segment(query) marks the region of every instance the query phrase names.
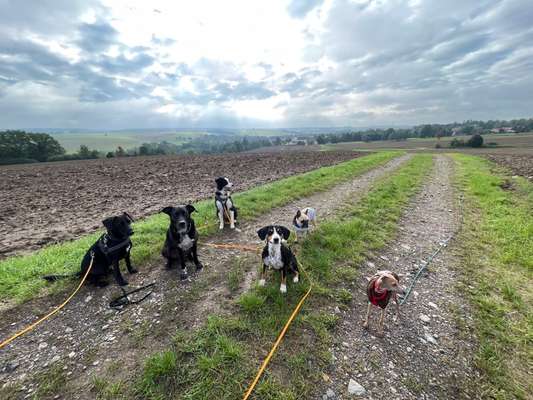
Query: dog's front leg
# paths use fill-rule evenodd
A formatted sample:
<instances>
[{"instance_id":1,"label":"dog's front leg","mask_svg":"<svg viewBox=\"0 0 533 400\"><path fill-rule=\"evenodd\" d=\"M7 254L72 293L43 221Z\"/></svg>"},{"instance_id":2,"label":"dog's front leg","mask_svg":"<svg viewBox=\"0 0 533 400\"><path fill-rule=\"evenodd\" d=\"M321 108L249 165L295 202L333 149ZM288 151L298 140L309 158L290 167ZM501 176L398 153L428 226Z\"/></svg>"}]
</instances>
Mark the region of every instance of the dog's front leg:
<instances>
[{"instance_id":1,"label":"dog's front leg","mask_svg":"<svg viewBox=\"0 0 533 400\"><path fill-rule=\"evenodd\" d=\"M386 309L382 309L381 312L379 323L379 327L378 334L379 337L383 337L384 335L384 322Z\"/></svg>"},{"instance_id":2,"label":"dog's front leg","mask_svg":"<svg viewBox=\"0 0 533 400\"><path fill-rule=\"evenodd\" d=\"M132 266L131 261L130 251L127 251L125 258L127 269L130 274L134 274L138 272L139 271Z\"/></svg>"},{"instance_id":3,"label":"dog's front leg","mask_svg":"<svg viewBox=\"0 0 533 400\"><path fill-rule=\"evenodd\" d=\"M259 281L259 285L261 286L265 286L266 280L266 272L267 268L266 264L263 263L263 266L260 279Z\"/></svg>"},{"instance_id":4,"label":"dog's front leg","mask_svg":"<svg viewBox=\"0 0 533 400\"><path fill-rule=\"evenodd\" d=\"M280 293L286 293L287 291L286 282L286 278L287 274L286 267L285 267L281 269L282 278L281 276Z\"/></svg>"},{"instance_id":5,"label":"dog's front leg","mask_svg":"<svg viewBox=\"0 0 533 400\"><path fill-rule=\"evenodd\" d=\"M181 267L180 275L180 279L183 280L187 279L188 276L187 271L186 264L185 255L181 249L178 250L178 251L180 267Z\"/></svg>"},{"instance_id":6,"label":"dog's front leg","mask_svg":"<svg viewBox=\"0 0 533 400\"><path fill-rule=\"evenodd\" d=\"M216 205L218 211L219 225L219 230L222 230L224 227L224 206L219 200L218 202L217 200Z\"/></svg>"},{"instance_id":7,"label":"dog's front leg","mask_svg":"<svg viewBox=\"0 0 533 400\"><path fill-rule=\"evenodd\" d=\"M393 297L396 307L396 314L394 318L394 321L400 320L400 308L396 293L394 293Z\"/></svg>"},{"instance_id":8,"label":"dog's front leg","mask_svg":"<svg viewBox=\"0 0 533 400\"><path fill-rule=\"evenodd\" d=\"M230 227L231 229L235 229L235 214L234 210L230 210L229 212L230 218Z\"/></svg>"},{"instance_id":9,"label":"dog's front leg","mask_svg":"<svg viewBox=\"0 0 533 400\"><path fill-rule=\"evenodd\" d=\"M202 269L203 267L202 263L199 261L197 251L197 245L196 240L191 250L192 251L193 259L194 264L195 262L196 270L198 271Z\"/></svg>"},{"instance_id":10,"label":"dog's front leg","mask_svg":"<svg viewBox=\"0 0 533 400\"><path fill-rule=\"evenodd\" d=\"M372 303L368 302L367 310L365 319L363 325L364 328L368 328L369 322L369 318L371 310L371 304Z\"/></svg>"},{"instance_id":11,"label":"dog's front leg","mask_svg":"<svg viewBox=\"0 0 533 400\"><path fill-rule=\"evenodd\" d=\"M128 285L128 282L122 277L119 266L119 261L118 259L113 262L113 275L115 279L115 280L119 286L123 286Z\"/></svg>"}]
</instances>

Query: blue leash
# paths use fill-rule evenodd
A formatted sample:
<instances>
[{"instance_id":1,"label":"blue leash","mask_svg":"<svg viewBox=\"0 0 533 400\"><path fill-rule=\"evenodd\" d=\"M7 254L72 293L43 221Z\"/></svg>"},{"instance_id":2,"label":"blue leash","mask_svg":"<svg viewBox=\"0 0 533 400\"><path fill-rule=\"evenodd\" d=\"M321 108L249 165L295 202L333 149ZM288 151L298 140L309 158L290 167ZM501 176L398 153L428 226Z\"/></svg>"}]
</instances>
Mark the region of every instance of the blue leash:
<instances>
[{"instance_id":1,"label":"blue leash","mask_svg":"<svg viewBox=\"0 0 533 400\"><path fill-rule=\"evenodd\" d=\"M446 246L448 242L452 239L453 235L446 239L443 243L441 243L439 247L427 260L422 262L422 265L417 272L414 278L406 292L405 296L399 296L400 300L399 304L402 305L406 302L412 290L415 285L421 274L426 268L429 264L440 252Z\"/></svg>"}]
</instances>

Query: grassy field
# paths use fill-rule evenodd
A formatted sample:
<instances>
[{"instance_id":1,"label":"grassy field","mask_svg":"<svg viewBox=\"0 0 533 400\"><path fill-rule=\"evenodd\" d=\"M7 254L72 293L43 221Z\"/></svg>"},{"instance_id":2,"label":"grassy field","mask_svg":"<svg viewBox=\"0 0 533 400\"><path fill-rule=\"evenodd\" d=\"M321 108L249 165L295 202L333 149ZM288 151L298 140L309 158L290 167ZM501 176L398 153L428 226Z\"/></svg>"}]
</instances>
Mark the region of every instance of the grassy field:
<instances>
[{"instance_id":1,"label":"grassy field","mask_svg":"<svg viewBox=\"0 0 533 400\"><path fill-rule=\"evenodd\" d=\"M30 255L10 258L0 261L0 300L20 302L47 291L56 292L64 289L66 285L72 285L72 282L64 281L49 285L40 277L47 274L70 273L78 270L80 261L86 251L101 233L96 233L74 241L50 246ZM380 152L329 167L326 167L284 179L237 194L233 197L239 205L241 220L251 219L274 207L278 207L309 194L326 190L334 185L352 178L388 161L402 153L398 152ZM139 265L158 255L163 243L169 218L163 214L156 214L134 224L135 234L133 238L134 249L132 253L134 263ZM213 210L212 200L206 200L195 204L196 209L195 220L201 234L205 235L216 231L217 227Z\"/></svg>"},{"instance_id":2,"label":"grassy field","mask_svg":"<svg viewBox=\"0 0 533 400\"><path fill-rule=\"evenodd\" d=\"M313 383L320 379L317 372L330 361L330 333L337 321L337 317L325 311L323 307L344 306L351 301L350 290L340 282L352 282L357 274L358 266L366 252L380 248L394 234L402 210L417 191L427 173L431 170L432 158L428 155L417 155L389 177L378 182L372 191L356 205L347 206L338 219L324 223L303 244L301 260L306 272L315 282L314 293L293 325L267 372L260 381L252 398L289 400L305 398L313 388ZM305 278L299 285L289 285L288 295L281 295L276 284L253 288L239 297L230 316L210 315L205 325L196 332L177 332L171 348L147 359L142 376L134 386L136 396L152 399L168 398L201 399L234 399L241 398L261 362L295 305L306 290L309 281ZM108 387L114 387L121 382L108 382Z\"/></svg>"},{"instance_id":3,"label":"grassy field","mask_svg":"<svg viewBox=\"0 0 533 400\"><path fill-rule=\"evenodd\" d=\"M471 156L455 155L458 167L458 183L465 193L465 223L460 241L464 244L464 267L465 280L463 288L472 300L475 320L475 330L479 343L476 361L479 368L483 371L487 381L483 384L483 398L509 399L527 399L533 392L533 382L531 378L531 366L533 362L533 232L533 184L521 178L510 179L507 173L486 160ZM511 186L504 190L501 185L505 182L511 182Z\"/></svg>"},{"instance_id":4,"label":"grassy field","mask_svg":"<svg viewBox=\"0 0 533 400\"><path fill-rule=\"evenodd\" d=\"M151 132L143 133L127 133L121 132L97 133L53 133L52 135L70 154L80 149L80 145L85 145L92 149L96 149L100 151L115 151L119 145L126 149L130 149L146 143L166 141L175 144L180 144L185 142L192 138L196 138L209 133L196 131L186 132L179 132L173 132L155 133Z\"/></svg>"},{"instance_id":5,"label":"grassy field","mask_svg":"<svg viewBox=\"0 0 533 400\"><path fill-rule=\"evenodd\" d=\"M435 138L411 138L406 140L400 141L389 140L385 141L365 142L352 142L324 145L325 148L338 150L341 149L366 150L383 150L390 149L416 151L438 151L435 147L438 142L442 147L442 151L450 151L449 144L453 138L451 137L444 137L439 140ZM515 150L520 153L528 153L533 154L533 132L524 134L498 134L482 135L484 139L485 144L496 142L497 146L491 146L478 149L452 149L456 151L485 152L489 151L494 152ZM470 136L459 136L456 138L467 140Z\"/></svg>"}]
</instances>

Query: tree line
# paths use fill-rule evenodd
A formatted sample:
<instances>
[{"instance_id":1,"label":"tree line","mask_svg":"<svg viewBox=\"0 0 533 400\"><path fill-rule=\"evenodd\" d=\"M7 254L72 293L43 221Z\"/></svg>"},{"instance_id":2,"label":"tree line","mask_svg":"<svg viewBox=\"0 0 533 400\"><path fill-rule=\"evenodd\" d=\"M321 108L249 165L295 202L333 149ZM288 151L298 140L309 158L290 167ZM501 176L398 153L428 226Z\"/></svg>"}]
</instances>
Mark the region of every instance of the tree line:
<instances>
[{"instance_id":1,"label":"tree line","mask_svg":"<svg viewBox=\"0 0 533 400\"><path fill-rule=\"evenodd\" d=\"M157 143L144 143L138 147L126 149L119 145L115 151L103 152L96 149L91 149L87 146L82 144L77 152L68 154L58 141L49 134L41 133L32 133L21 131L2 131L0 135L0 165L10 164L25 163L107 158L138 156L184 154L204 154L241 152L283 143L281 138L270 139L261 137L251 137L235 138L235 136L221 136L215 135L196 139L180 144L175 144L164 141Z\"/></svg>"},{"instance_id":2,"label":"tree line","mask_svg":"<svg viewBox=\"0 0 533 400\"><path fill-rule=\"evenodd\" d=\"M504 133L506 129L510 129L516 133L533 132L533 118L529 119L503 120L475 121L471 119L461 123L441 124L427 124L416 126L412 128L404 128L396 129L392 128L382 129L370 129L362 131L358 131L348 130L342 133L320 134L316 137L317 143L321 144L360 141L403 140L410 138L422 138L443 137L461 135L478 135L490 133L493 130L500 131Z\"/></svg>"}]
</instances>

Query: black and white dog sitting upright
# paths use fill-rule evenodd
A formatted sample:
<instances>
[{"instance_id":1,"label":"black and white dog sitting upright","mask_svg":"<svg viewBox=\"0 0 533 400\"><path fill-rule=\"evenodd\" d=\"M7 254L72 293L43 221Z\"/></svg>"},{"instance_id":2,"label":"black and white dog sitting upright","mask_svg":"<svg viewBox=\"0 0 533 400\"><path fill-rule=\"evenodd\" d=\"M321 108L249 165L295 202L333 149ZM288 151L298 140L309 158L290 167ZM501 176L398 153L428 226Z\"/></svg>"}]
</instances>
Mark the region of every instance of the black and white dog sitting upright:
<instances>
[{"instance_id":1,"label":"black and white dog sitting upright","mask_svg":"<svg viewBox=\"0 0 533 400\"><path fill-rule=\"evenodd\" d=\"M128 213L125 212L121 215L107 218L101 222L107 230L88 250L84 256L81 263L81 270L77 273L69 275L50 275L42 277L48 281L52 281L73 276L85 276L93 258L92 266L87 277L87 281L99 287L104 287L108 285L107 277L111 271L115 280L118 285L123 286L129 284L123 277L120 271L119 264L120 260L125 259L128 272L132 274L139 272L132 266L130 256L132 245L130 237L134 233L131 227L133 219Z\"/></svg>"},{"instance_id":2,"label":"black and white dog sitting upright","mask_svg":"<svg viewBox=\"0 0 533 400\"><path fill-rule=\"evenodd\" d=\"M219 220L219 229L222 230L226 220L230 225L230 229L235 229L235 225L237 217L237 210L231 197L233 184L225 177L219 177L215 180L217 187L215 194L215 203Z\"/></svg>"},{"instance_id":3,"label":"black and white dog sitting upright","mask_svg":"<svg viewBox=\"0 0 533 400\"><path fill-rule=\"evenodd\" d=\"M170 218L170 224L167 232L162 254L167 260L166 268L170 269L175 268L179 263L180 267L180 279L187 279L186 259L190 259L194 262L197 271L202 269L203 267L198 258L197 249L198 233L196 230L194 221L191 217L191 213L196 211L193 205L185 205L187 206L169 207L165 207L161 212L166 213Z\"/></svg>"},{"instance_id":4,"label":"black and white dog sitting upright","mask_svg":"<svg viewBox=\"0 0 533 400\"><path fill-rule=\"evenodd\" d=\"M260 281L259 282L260 286L264 286L266 281L266 270L271 268L281 272L281 279L280 292L287 293L286 280L288 273L294 273L293 282L296 283L299 281L299 272L296 258L289 247L282 243L282 240L287 240L290 235L290 231L286 227L277 225L270 225L264 227L256 232L261 240L266 240L266 244L262 252L263 267Z\"/></svg>"}]
</instances>

